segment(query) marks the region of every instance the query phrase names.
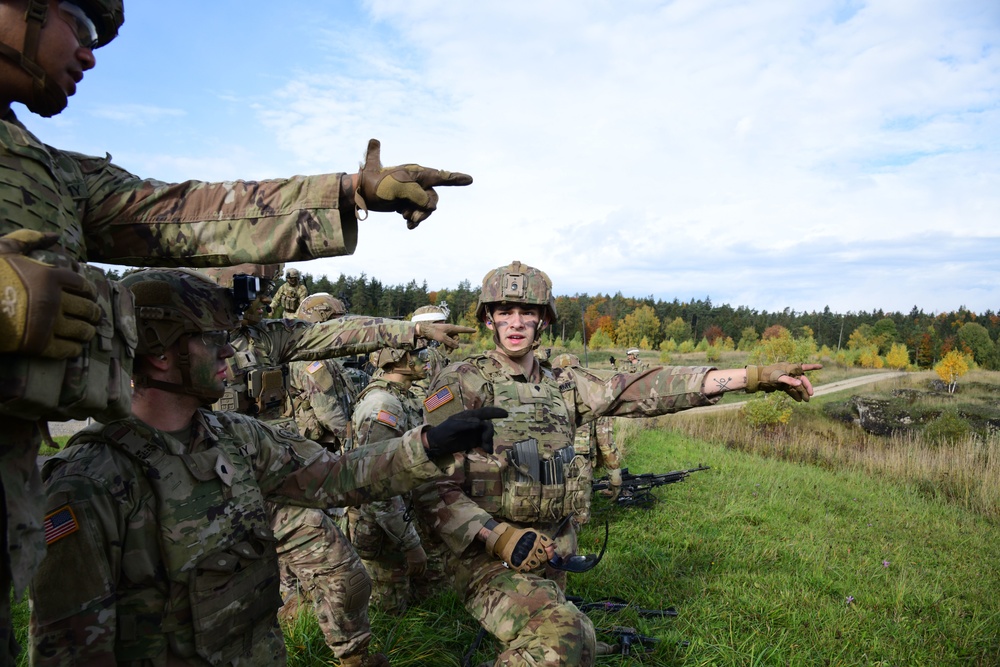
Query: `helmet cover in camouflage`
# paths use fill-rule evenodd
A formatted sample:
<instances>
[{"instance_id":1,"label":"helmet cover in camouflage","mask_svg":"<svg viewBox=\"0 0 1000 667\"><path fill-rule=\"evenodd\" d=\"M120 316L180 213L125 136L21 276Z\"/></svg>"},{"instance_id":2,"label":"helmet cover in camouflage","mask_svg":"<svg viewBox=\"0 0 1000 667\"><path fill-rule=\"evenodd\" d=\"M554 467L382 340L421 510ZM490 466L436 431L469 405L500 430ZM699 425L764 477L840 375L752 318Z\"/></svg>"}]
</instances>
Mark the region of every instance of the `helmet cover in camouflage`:
<instances>
[{"instance_id":1,"label":"helmet cover in camouflage","mask_svg":"<svg viewBox=\"0 0 1000 667\"><path fill-rule=\"evenodd\" d=\"M627 356L629 355L634 356L638 356L640 351L638 348L631 348L626 351Z\"/></svg>"},{"instance_id":2,"label":"helmet cover in camouflage","mask_svg":"<svg viewBox=\"0 0 1000 667\"><path fill-rule=\"evenodd\" d=\"M382 348L370 354L369 360L372 365L380 369L390 367L396 364L408 354L407 350L386 347L388 348Z\"/></svg>"},{"instance_id":3,"label":"helmet cover in camouflage","mask_svg":"<svg viewBox=\"0 0 1000 667\"><path fill-rule=\"evenodd\" d=\"M556 312L551 280L543 271L523 264L516 260L509 265L492 270L484 277L477 308L476 315L479 320L485 321L488 307L494 304L503 303L535 305L542 307L543 317L547 317L550 324L556 321Z\"/></svg>"},{"instance_id":4,"label":"helmet cover in camouflage","mask_svg":"<svg viewBox=\"0 0 1000 667\"><path fill-rule=\"evenodd\" d=\"M567 368L573 366L579 366L580 362L579 357L576 355L568 353L563 353L558 355L551 360L551 364L553 368Z\"/></svg>"},{"instance_id":5,"label":"helmet cover in camouflage","mask_svg":"<svg viewBox=\"0 0 1000 667\"><path fill-rule=\"evenodd\" d=\"M411 322L439 322L446 321L447 315L442 307L434 305L425 305L416 309L410 319Z\"/></svg>"},{"instance_id":6,"label":"helmet cover in camouflage","mask_svg":"<svg viewBox=\"0 0 1000 667\"><path fill-rule=\"evenodd\" d=\"M120 282L134 294L138 337L137 354L160 354L184 334L233 329L237 323L233 315L232 297L229 290L219 286L200 273L186 269L144 269L127 274Z\"/></svg>"},{"instance_id":7,"label":"helmet cover in camouflage","mask_svg":"<svg viewBox=\"0 0 1000 667\"><path fill-rule=\"evenodd\" d=\"M325 292L318 292L303 299L297 312L297 318L313 323L324 322L345 315L346 309L342 301Z\"/></svg>"}]
</instances>

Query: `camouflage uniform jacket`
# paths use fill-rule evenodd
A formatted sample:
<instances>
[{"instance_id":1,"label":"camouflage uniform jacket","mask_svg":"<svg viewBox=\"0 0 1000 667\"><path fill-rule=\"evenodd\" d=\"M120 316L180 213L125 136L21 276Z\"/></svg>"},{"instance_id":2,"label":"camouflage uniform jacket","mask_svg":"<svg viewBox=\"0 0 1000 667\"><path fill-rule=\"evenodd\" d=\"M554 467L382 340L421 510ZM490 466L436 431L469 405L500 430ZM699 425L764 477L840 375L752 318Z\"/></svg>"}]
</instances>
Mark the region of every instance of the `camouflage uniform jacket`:
<instances>
[{"instance_id":1,"label":"camouflage uniform jacket","mask_svg":"<svg viewBox=\"0 0 1000 667\"><path fill-rule=\"evenodd\" d=\"M229 664L230 657L204 659L194 652L205 653L205 643L229 644L231 628L211 625L226 617L227 607L242 604L272 633L252 628L252 657L248 661L242 641L234 665L283 664L283 644L276 620L278 568L263 499L319 507L366 502L398 494L441 473L426 456L418 431L342 456L286 431L275 429L243 415L204 411L196 414L188 445L133 418L106 425L95 424L73 438L76 443L46 462L43 470L48 498L50 549L32 586L32 662L36 665L101 664L166 665L167 651L193 665ZM255 583L260 595L225 597L227 582L237 576L225 563L236 558L239 572L254 560L262 561ZM276 644L267 643L268 634L278 639Z\"/></svg>"},{"instance_id":2,"label":"camouflage uniform jacket","mask_svg":"<svg viewBox=\"0 0 1000 667\"><path fill-rule=\"evenodd\" d=\"M376 378L361 393L355 408L353 423L358 448L364 448L382 441L398 437L402 433L423 424L423 413L420 405L402 384ZM405 520L405 505L403 499L398 496L389 501L376 501L351 510L352 541L360 539L362 543L355 545L360 553L365 557L365 540L382 542L380 532L390 539L394 550L407 551L420 546L420 537L412 522Z\"/></svg>"},{"instance_id":3,"label":"camouflage uniform jacket","mask_svg":"<svg viewBox=\"0 0 1000 667\"><path fill-rule=\"evenodd\" d=\"M273 302L280 306L283 310L283 317L289 318L294 317L300 304L308 295L308 291L305 285L300 282L293 287L289 282L284 282L278 289L273 297Z\"/></svg>"},{"instance_id":4,"label":"camouflage uniform jacket","mask_svg":"<svg viewBox=\"0 0 1000 667\"><path fill-rule=\"evenodd\" d=\"M284 366L293 361L311 361L374 351L382 347L412 348L415 342L415 325L405 322L365 317L342 317L325 322L312 324L301 320L264 320L257 324L244 326L234 331L232 344L236 352L228 361L229 369L227 394L218 405L218 409L249 413L262 420L273 421L284 416L291 417L286 408L288 392ZM254 373L268 373L263 381L253 381ZM267 395L251 388L255 385L263 387L272 393ZM255 398L248 395L255 391L259 392ZM233 393L242 398L234 400Z\"/></svg>"},{"instance_id":5,"label":"camouflage uniform jacket","mask_svg":"<svg viewBox=\"0 0 1000 667\"><path fill-rule=\"evenodd\" d=\"M554 506L537 481L519 482L508 451L534 439L540 461L549 461L573 442L576 428L601 416L648 417L716 403L719 397L707 397L701 390L705 374L713 367L661 367L639 374L613 374L575 367L545 371L536 363L531 377L527 377L501 353L491 351L445 368L428 392L424 404L427 423L437 424L458 411L492 405L507 409L509 417L495 421L494 455L470 452L448 478L424 486L414 492L423 515L455 553L460 554L473 544L480 528L514 498L523 509L538 508L564 517L579 508ZM533 519L522 519L520 523L540 523Z\"/></svg>"},{"instance_id":6,"label":"camouflage uniform jacket","mask_svg":"<svg viewBox=\"0 0 1000 667\"><path fill-rule=\"evenodd\" d=\"M109 157L94 157L58 150L42 143L9 112L0 121L0 235L24 228L59 234L59 245L52 249L71 259L137 266L213 266L245 262L274 263L353 253L357 243L357 223L352 210L338 211L340 174L262 181L211 183L192 181L176 184L141 179L112 164ZM0 476L8 516L6 541L14 595L19 598L44 554L38 472L35 463L41 436L33 424L15 419L0 419Z\"/></svg>"},{"instance_id":7,"label":"camouflage uniform jacket","mask_svg":"<svg viewBox=\"0 0 1000 667\"><path fill-rule=\"evenodd\" d=\"M358 396L358 390L353 380L335 358L309 362L303 361L292 362L289 366L289 381L294 415L300 434L309 439L323 444L335 451L349 448L352 439L351 419Z\"/></svg>"}]
</instances>

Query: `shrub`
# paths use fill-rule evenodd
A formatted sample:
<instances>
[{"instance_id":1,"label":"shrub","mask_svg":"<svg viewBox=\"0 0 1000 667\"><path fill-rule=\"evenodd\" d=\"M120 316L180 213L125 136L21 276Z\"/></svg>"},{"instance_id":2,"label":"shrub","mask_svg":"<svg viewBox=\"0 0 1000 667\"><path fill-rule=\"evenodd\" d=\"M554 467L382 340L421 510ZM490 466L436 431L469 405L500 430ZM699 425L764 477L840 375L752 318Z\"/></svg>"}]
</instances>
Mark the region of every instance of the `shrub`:
<instances>
[{"instance_id":1,"label":"shrub","mask_svg":"<svg viewBox=\"0 0 1000 667\"><path fill-rule=\"evenodd\" d=\"M706 354L706 361L711 364L721 361L721 345L712 345L707 347Z\"/></svg>"},{"instance_id":2,"label":"shrub","mask_svg":"<svg viewBox=\"0 0 1000 667\"><path fill-rule=\"evenodd\" d=\"M678 353L689 353L695 351L695 346L693 342L689 339L684 341L679 344L678 349Z\"/></svg>"},{"instance_id":3,"label":"shrub","mask_svg":"<svg viewBox=\"0 0 1000 667\"><path fill-rule=\"evenodd\" d=\"M793 410L791 398L783 392L775 392L751 398L740 409L740 413L750 426L756 429L774 428L786 424L790 421Z\"/></svg>"},{"instance_id":4,"label":"shrub","mask_svg":"<svg viewBox=\"0 0 1000 667\"><path fill-rule=\"evenodd\" d=\"M953 444L970 436L973 432L971 425L954 410L945 410L933 421L924 428L924 435L926 439L937 444Z\"/></svg>"}]
</instances>

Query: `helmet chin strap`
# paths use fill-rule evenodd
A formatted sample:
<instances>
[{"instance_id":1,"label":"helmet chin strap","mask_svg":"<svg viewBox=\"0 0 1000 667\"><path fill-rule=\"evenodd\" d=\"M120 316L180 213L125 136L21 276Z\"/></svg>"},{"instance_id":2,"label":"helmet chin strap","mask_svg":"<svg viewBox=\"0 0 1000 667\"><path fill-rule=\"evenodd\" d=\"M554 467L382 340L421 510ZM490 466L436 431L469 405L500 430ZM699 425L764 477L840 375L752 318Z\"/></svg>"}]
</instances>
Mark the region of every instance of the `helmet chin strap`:
<instances>
[{"instance_id":1,"label":"helmet chin strap","mask_svg":"<svg viewBox=\"0 0 1000 667\"><path fill-rule=\"evenodd\" d=\"M7 44L0 42L0 55L13 62L32 77L32 98L25 103L30 111L44 117L51 117L61 112L66 107L68 100L66 94L44 70L38 65L37 60L41 30L46 21L48 12L48 2L41 0L30 0L25 15L26 26L23 51L20 52Z\"/></svg>"},{"instance_id":2,"label":"helmet chin strap","mask_svg":"<svg viewBox=\"0 0 1000 667\"><path fill-rule=\"evenodd\" d=\"M191 381L189 343L191 336L185 333L178 339L179 343L178 367L181 371L182 383L173 383L151 378L145 374L134 374L133 379L136 387L149 387L172 393L192 396L201 400L204 405L210 405L221 399L224 394L224 390L201 389L194 387Z\"/></svg>"}]
</instances>

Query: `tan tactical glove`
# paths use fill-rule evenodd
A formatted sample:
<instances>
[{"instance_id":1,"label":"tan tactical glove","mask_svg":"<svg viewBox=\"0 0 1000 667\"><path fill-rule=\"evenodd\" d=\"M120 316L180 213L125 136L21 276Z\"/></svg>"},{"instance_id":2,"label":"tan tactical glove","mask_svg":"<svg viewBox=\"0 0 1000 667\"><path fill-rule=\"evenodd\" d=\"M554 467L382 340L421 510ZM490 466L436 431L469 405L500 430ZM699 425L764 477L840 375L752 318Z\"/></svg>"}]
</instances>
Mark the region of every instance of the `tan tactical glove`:
<instances>
[{"instance_id":1,"label":"tan tactical glove","mask_svg":"<svg viewBox=\"0 0 1000 667\"><path fill-rule=\"evenodd\" d=\"M797 401L809 401L810 397L805 384L794 386L780 382L779 377L786 375L793 377L799 377L805 375L801 364L785 363L778 363L766 366L751 365L746 367L747 379L746 393L754 393L758 391L769 392L780 390L785 392Z\"/></svg>"},{"instance_id":2,"label":"tan tactical glove","mask_svg":"<svg viewBox=\"0 0 1000 667\"><path fill-rule=\"evenodd\" d=\"M410 577L420 577L426 571L427 563L427 556L421 545L419 545L414 548L409 550L404 553L406 561L406 574Z\"/></svg>"},{"instance_id":3,"label":"tan tactical glove","mask_svg":"<svg viewBox=\"0 0 1000 667\"><path fill-rule=\"evenodd\" d=\"M449 349L456 349L459 344L456 337L460 334L472 334L478 330L469 327L447 324L428 322L418 322L416 325L416 337L437 341Z\"/></svg>"},{"instance_id":4,"label":"tan tactical glove","mask_svg":"<svg viewBox=\"0 0 1000 667\"><path fill-rule=\"evenodd\" d=\"M372 138L369 143L366 158L358 175L358 182L355 191L355 203L361 220L365 219L369 210L384 212L399 212L407 221L407 228L413 229L436 209L438 196L433 187L441 185L448 186L463 186L473 183L472 177L464 173L443 171L414 164L407 164L383 168L380 159L380 142Z\"/></svg>"},{"instance_id":5,"label":"tan tactical glove","mask_svg":"<svg viewBox=\"0 0 1000 667\"><path fill-rule=\"evenodd\" d=\"M609 498L613 501L619 497L622 485L622 473L620 469L616 468L608 470L608 478L609 488L600 491L601 495Z\"/></svg>"},{"instance_id":6,"label":"tan tactical glove","mask_svg":"<svg viewBox=\"0 0 1000 667\"><path fill-rule=\"evenodd\" d=\"M554 543L551 538L537 530L516 528L508 523L498 523L491 531L486 543L487 551L504 562L510 567L519 572L527 572L542 568L548 561L546 546Z\"/></svg>"},{"instance_id":7,"label":"tan tactical glove","mask_svg":"<svg viewBox=\"0 0 1000 667\"><path fill-rule=\"evenodd\" d=\"M83 346L94 337L101 313L93 286L82 276L66 268L59 268L25 256L28 252L49 247L58 241L58 235L23 229L0 236L0 349L2 353L14 352L57 359L71 358L82 354Z\"/></svg>"}]
</instances>

